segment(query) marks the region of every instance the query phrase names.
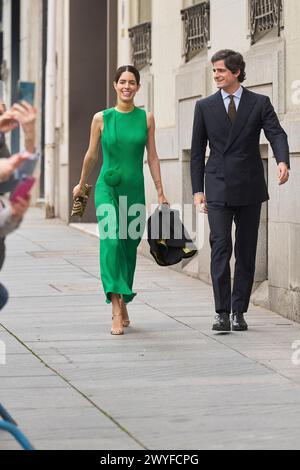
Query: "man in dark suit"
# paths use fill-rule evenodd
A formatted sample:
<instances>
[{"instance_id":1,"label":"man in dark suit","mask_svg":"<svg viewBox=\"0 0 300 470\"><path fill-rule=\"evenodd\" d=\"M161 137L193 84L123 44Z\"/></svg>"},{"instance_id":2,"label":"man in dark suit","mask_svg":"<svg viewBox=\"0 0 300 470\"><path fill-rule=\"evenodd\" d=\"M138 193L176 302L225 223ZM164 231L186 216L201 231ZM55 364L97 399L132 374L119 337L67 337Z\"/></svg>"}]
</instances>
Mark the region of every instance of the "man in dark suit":
<instances>
[{"instance_id":1,"label":"man in dark suit","mask_svg":"<svg viewBox=\"0 0 300 470\"><path fill-rule=\"evenodd\" d=\"M219 91L213 95L197 102L195 110L191 154L191 176L195 207L208 214L210 229L211 261L211 272L215 302L216 315L212 330L221 331L242 331L248 328L244 315L247 311L254 278L257 242L260 216L262 202L269 199L259 147L260 134L262 129L271 145L278 167L278 182L283 185L289 178L289 149L286 134L280 124L269 98L252 92L242 87L241 83L245 80L245 63L241 54L230 50L220 50L212 58L214 78ZM236 232L234 252L236 257L233 286L231 290L230 260L232 253L232 240L231 233L233 220L236 226ZM210 153L206 166L204 160L208 141L210 148ZM204 191L204 174L205 176L205 194ZM230 312L233 316L230 322Z\"/></svg>"}]
</instances>

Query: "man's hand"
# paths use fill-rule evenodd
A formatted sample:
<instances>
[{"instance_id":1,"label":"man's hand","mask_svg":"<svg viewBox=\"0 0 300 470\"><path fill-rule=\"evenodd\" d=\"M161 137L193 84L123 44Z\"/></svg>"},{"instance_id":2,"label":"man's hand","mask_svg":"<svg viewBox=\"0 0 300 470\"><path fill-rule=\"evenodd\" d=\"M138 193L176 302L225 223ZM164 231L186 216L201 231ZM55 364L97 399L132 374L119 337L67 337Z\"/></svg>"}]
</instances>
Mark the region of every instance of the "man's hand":
<instances>
[{"instance_id":1,"label":"man's hand","mask_svg":"<svg viewBox=\"0 0 300 470\"><path fill-rule=\"evenodd\" d=\"M14 171L28 158L29 154L16 154L6 159L0 159L0 182L7 181Z\"/></svg>"},{"instance_id":2,"label":"man's hand","mask_svg":"<svg viewBox=\"0 0 300 470\"><path fill-rule=\"evenodd\" d=\"M15 220L19 220L23 217L25 213L28 209L30 205L30 202L31 198L29 195L28 198L24 199L25 198L18 198L17 202L11 202L11 206L12 216Z\"/></svg>"},{"instance_id":3,"label":"man's hand","mask_svg":"<svg viewBox=\"0 0 300 470\"><path fill-rule=\"evenodd\" d=\"M278 165L278 177L279 185L285 184L288 180L289 176L289 172L287 164L283 162L280 162Z\"/></svg>"},{"instance_id":4,"label":"man's hand","mask_svg":"<svg viewBox=\"0 0 300 470\"><path fill-rule=\"evenodd\" d=\"M28 152L33 153L35 150L35 126L37 114L37 110L32 106L28 103L24 101L20 102L22 103L17 103L12 106L11 110L15 118L20 124L24 132L25 136L25 147Z\"/></svg>"},{"instance_id":5,"label":"man's hand","mask_svg":"<svg viewBox=\"0 0 300 470\"><path fill-rule=\"evenodd\" d=\"M206 198L204 193L198 193L194 194L194 204L197 210L198 208L200 212L207 214L208 212L206 201Z\"/></svg>"}]
</instances>

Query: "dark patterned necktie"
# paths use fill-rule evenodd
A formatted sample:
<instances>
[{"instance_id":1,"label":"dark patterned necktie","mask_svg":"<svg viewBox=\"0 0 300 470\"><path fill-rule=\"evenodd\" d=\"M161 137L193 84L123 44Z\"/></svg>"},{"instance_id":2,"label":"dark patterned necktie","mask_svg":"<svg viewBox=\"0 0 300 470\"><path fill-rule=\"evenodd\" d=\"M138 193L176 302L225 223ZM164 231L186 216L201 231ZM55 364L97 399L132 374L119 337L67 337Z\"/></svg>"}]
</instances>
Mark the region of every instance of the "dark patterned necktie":
<instances>
[{"instance_id":1,"label":"dark patterned necktie","mask_svg":"<svg viewBox=\"0 0 300 470\"><path fill-rule=\"evenodd\" d=\"M232 95L230 95L230 101L228 109L228 116L232 124L234 123L236 116L237 113L234 100L234 96Z\"/></svg>"}]
</instances>

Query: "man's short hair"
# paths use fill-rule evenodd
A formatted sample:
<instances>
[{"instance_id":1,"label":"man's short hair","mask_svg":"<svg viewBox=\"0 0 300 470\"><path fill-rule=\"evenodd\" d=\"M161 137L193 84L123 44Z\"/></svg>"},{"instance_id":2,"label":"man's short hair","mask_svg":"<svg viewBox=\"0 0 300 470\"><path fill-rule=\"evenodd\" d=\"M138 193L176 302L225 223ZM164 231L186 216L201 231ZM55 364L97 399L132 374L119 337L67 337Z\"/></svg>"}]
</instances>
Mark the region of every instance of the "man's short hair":
<instances>
[{"instance_id":1,"label":"man's short hair","mask_svg":"<svg viewBox=\"0 0 300 470\"><path fill-rule=\"evenodd\" d=\"M235 51L227 49L222 49L224 50L220 50L213 55L211 59L212 64L218 61L223 60L226 67L234 74L240 70L240 75L239 73L238 80L242 83L246 79L246 75L245 70L246 65L244 61L243 56L239 53Z\"/></svg>"}]
</instances>

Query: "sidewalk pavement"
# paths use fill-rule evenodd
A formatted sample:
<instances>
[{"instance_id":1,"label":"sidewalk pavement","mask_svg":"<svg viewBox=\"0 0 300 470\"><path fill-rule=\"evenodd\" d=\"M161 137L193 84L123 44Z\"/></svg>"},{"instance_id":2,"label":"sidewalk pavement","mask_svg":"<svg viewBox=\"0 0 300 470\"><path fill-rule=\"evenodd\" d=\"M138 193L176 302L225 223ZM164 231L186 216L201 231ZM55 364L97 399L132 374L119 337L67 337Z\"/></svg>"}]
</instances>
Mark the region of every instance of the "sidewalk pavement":
<instances>
[{"instance_id":1,"label":"sidewalk pavement","mask_svg":"<svg viewBox=\"0 0 300 470\"><path fill-rule=\"evenodd\" d=\"M165 449L171 450L214 449L300 449L300 363L300 326L272 312L251 306L248 317L249 331L219 334L210 330L214 314L212 291L210 286L172 270L159 267L149 259L139 256L135 281L136 298L129 308L132 325L123 337L110 336L110 307L106 305L99 276L98 239L68 226L58 220L44 220L40 209L32 209L19 231L7 238L7 258L1 279L12 294L9 303L0 315L0 345L6 345L6 365L0 365L0 401L9 411L37 449L96 449L100 450ZM19 445L7 434L0 431L0 449L17 449ZM298 340L298 350L291 347Z\"/></svg>"}]
</instances>

